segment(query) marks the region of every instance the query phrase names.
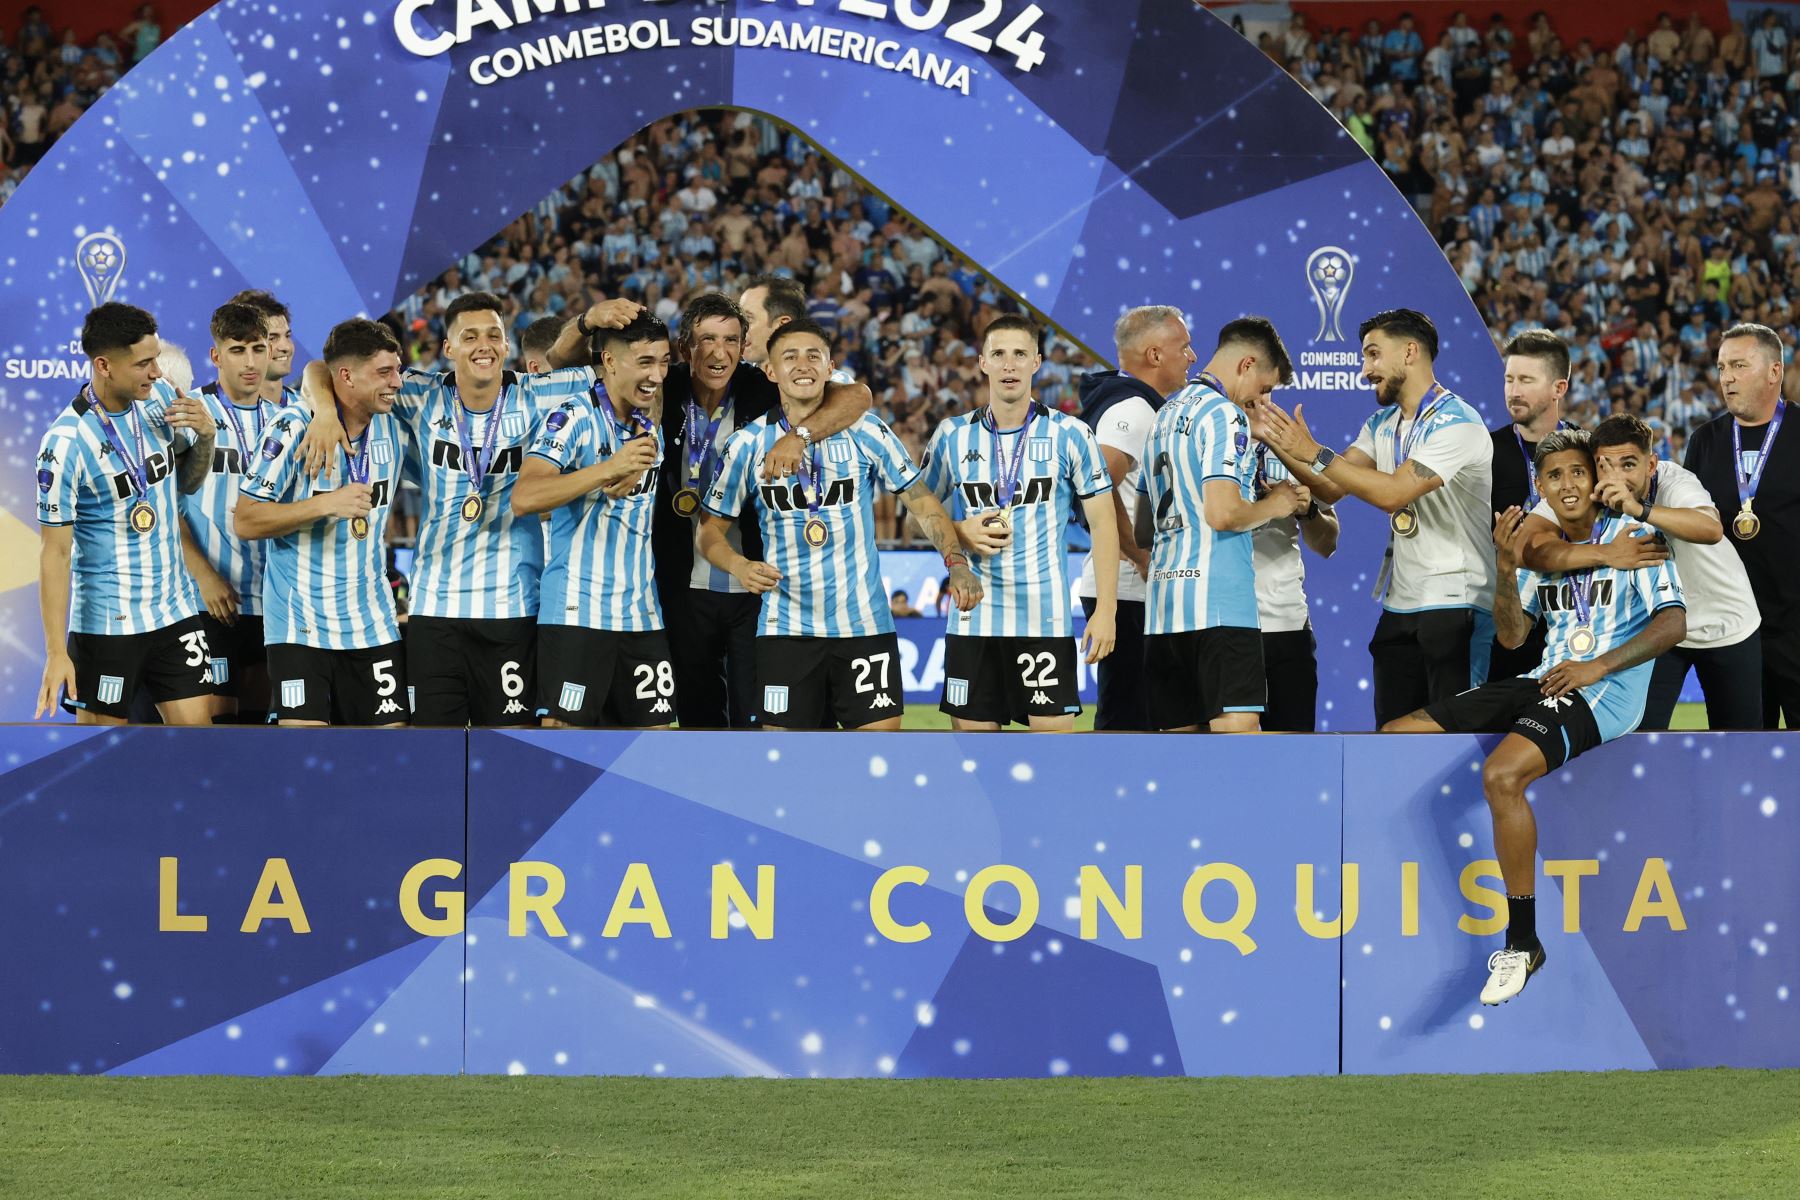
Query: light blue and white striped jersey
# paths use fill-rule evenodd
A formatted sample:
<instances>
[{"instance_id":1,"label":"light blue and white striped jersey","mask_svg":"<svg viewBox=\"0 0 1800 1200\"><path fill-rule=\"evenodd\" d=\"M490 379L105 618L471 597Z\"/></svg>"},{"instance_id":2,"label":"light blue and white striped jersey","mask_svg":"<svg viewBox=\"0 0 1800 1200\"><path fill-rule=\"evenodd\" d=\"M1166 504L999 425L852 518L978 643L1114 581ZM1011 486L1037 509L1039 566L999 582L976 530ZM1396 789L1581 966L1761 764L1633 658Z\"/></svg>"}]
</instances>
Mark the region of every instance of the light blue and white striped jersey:
<instances>
[{"instance_id":1,"label":"light blue and white striped jersey","mask_svg":"<svg viewBox=\"0 0 1800 1200\"><path fill-rule=\"evenodd\" d=\"M1170 398L1159 411L1145 446L1145 485L1155 522L1147 600L1146 635L1156 635L1226 627L1259 628L1251 531L1215 532L1204 520L1203 484L1212 478L1232 481L1245 501L1254 500L1256 460L1250 448L1248 418L1226 395L1204 382L1192 381Z\"/></svg>"},{"instance_id":2,"label":"light blue and white striped jersey","mask_svg":"<svg viewBox=\"0 0 1800 1200\"><path fill-rule=\"evenodd\" d=\"M182 513L204 557L237 592L241 613L252 616L261 614L261 582L269 541L242 539L232 526L241 480L262 443L265 429L289 399L284 390L282 406L262 399L249 408L234 405L216 382L201 389L197 397L212 415L216 428L214 460L211 471L197 493L181 496Z\"/></svg>"},{"instance_id":3,"label":"light blue and white striped jersey","mask_svg":"<svg viewBox=\"0 0 1800 1200\"><path fill-rule=\"evenodd\" d=\"M780 407L732 435L719 474L702 502L710 513L735 519L754 488L767 562L782 572L781 582L763 596L758 635L841 638L878 635L895 629L882 582L873 513L875 488L899 494L921 477L904 446L880 419L868 413L847 429L815 443L824 488L807 492L794 476L771 484L759 478L762 461L782 435ZM804 540L809 495L822 501L817 515L824 521L830 540L816 550Z\"/></svg>"},{"instance_id":4,"label":"light blue and white striped jersey","mask_svg":"<svg viewBox=\"0 0 1800 1200\"><path fill-rule=\"evenodd\" d=\"M411 595L413 614L433 618L510 619L537 615L540 577L544 562L543 526L537 517L514 518L510 497L525 453L534 446L542 421L568 399L585 399L595 383L592 370L582 366L533 376L504 372L500 400L485 414L462 409L451 372L406 371L394 411L404 431L409 475L420 483L421 503ZM467 421L470 446L488 459L480 494L482 511L474 522L465 521L462 508L475 491L465 466L458 423L459 409ZM498 443L487 448L498 422Z\"/></svg>"},{"instance_id":5,"label":"light blue and white striped jersey","mask_svg":"<svg viewBox=\"0 0 1800 1200\"><path fill-rule=\"evenodd\" d=\"M550 512L550 559L542 580L542 602L538 615L540 624L577 626L615 632L643 632L664 628L656 584L651 536L656 500L657 475L663 456L661 429L647 433L657 447L655 463L645 472L629 495L614 498L596 490ZM530 454L546 459L565 474L595 465L617 452L623 443L621 432L597 404L611 402L585 395L565 400L548 414Z\"/></svg>"},{"instance_id":6,"label":"light blue and white striped jersey","mask_svg":"<svg viewBox=\"0 0 1800 1200\"><path fill-rule=\"evenodd\" d=\"M399 640L393 595L386 578L384 538L402 468L403 448L400 422L390 413L375 415L363 435L351 444L360 458L366 446L373 505L366 538L355 539L349 519L327 518L270 541L263 577L263 610L266 645L293 644L328 650L364 649ZM283 409L268 426L263 443L240 486L242 496L257 501L292 504L350 483L349 457L339 448L322 476L305 476L298 448L312 414L303 406Z\"/></svg>"},{"instance_id":7,"label":"light blue and white striped jersey","mask_svg":"<svg viewBox=\"0 0 1800 1200\"><path fill-rule=\"evenodd\" d=\"M1065 532L1074 501L1111 492L1110 475L1091 429L1082 421L1033 403L1025 426L995 432L989 427L986 408L942 422L925 450L923 468L926 485L947 503L957 497L970 515L999 508L999 482L1011 469L1016 456L1022 456L1010 505L1012 542L994 556L970 554L971 568L984 587L983 601L968 613L950 610L947 634L982 637L1073 637Z\"/></svg>"},{"instance_id":8,"label":"light blue and white striped jersey","mask_svg":"<svg viewBox=\"0 0 1800 1200\"><path fill-rule=\"evenodd\" d=\"M71 566L70 631L85 634L128 635L163 629L200 612L199 588L184 567L179 537L180 505L174 449L195 444L193 431L171 429L163 415L176 394L172 386L159 379L147 400L109 420L120 444L133 463L142 465L156 524L147 534L134 532L128 513L137 500L129 468L106 437L92 393L85 388L45 431L37 461L38 519L42 525L74 527Z\"/></svg>"},{"instance_id":9,"label":"light blue and white striped jersey","mask_svg":"<svg viewBox=\"0 0 1800 1200\"><path fill-rule=\"evenodd\" d=\"M1526 674L1538 679L1563 661L1592 661L1625 644L1644 629L1657 611L1669 606L1686 606L1674 559L1659 564L1628 570L1605 567L1592 571L1588 625L1596 642L1584 653L1576 653L1569 643L1580 623L1574 589L1583 585L1585 572L1547 576L1521 567L1517 582L1522 607L1528 616L1544 615L1547 635L1545 654L1539 665ZM1635 729L1642 717L1654 662L1649 660L1579 690L1592 709L1603 740L1611 740ZM1600 544L1614 540L1636 523L1608 510L1601 515Z\"/></svg>"}]
</instances>

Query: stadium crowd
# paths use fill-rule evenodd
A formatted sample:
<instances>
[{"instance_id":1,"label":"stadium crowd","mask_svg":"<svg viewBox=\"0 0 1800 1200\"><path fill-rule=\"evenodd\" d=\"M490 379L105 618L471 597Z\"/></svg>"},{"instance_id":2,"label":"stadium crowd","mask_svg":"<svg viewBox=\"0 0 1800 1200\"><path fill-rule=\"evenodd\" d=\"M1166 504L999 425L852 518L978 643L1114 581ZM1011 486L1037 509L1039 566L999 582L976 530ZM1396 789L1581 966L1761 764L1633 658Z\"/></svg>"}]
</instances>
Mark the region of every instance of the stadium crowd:
<instances>
[{"instance_id":1,"label":"stadium crowd","mask_svg":"<svg viewBox=\"0 0 1800 1200\"><path fill-rule=\"evenodd\" d=\"M1667 12L1625 32L1615 46L1564 43L1548 10L1517 31L1497 14L1480 26L1463 11L1427 46L1410 14L1362 28L1313 29L1297 15L1283 38L1263 34L1260 46L1327 107L1379 163L1437 236L1499 344L1531 327L1551 327L1576 351L1567 415L1585 426L1617 411L1638 415L1666 434L1663 456L1679 459L1688 431L1720 410L1710 375L1723 329L1734 320L1754 321L1778 330L1791 350L1800 321L1800 161L1794 114L1800 99L1800 43L1779 12L1771 10L1718 36L1695 16L1679 26ZM1800 377L1788 374L1788 396L1794 397Z\"/></svg>"}]
</instances>

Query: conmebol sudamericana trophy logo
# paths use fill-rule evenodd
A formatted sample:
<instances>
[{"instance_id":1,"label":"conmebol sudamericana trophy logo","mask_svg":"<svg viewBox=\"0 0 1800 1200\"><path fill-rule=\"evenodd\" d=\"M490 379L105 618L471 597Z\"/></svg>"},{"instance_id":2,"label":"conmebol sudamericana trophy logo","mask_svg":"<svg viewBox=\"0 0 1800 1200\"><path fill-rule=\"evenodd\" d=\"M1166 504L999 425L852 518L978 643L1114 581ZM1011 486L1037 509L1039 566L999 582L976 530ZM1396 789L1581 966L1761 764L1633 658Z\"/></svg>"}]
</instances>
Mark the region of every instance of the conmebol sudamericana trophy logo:
<instances>
[{"instance_id":1,"label":"conmebol sudamericana trophy logo","mask_svg":"<svg viewBox=\"0 0 1800 1200\"><path fill-rule=\"evenodd\" d=\"M1347 294L1352 282L1354 269L1350 254L1339 247L1328 246L1317 249L1309 256L1306 266L1307 280L1320 314L1321 321L1314 342L1339 342L1345 340L1340 323Z\"/></svg>"},{"instance_id":2,"label":"conmebol sudamericana trophy logo","mask_svg":"<svg viewBox=\"0 0 1800 1200\"><path fill-rule=\"evenodd\" d=\"M111 233L91 233L79 241L76 252L76 265L88 292L91 307L98 307L111 299L121 280L126 260L125 246L121 239Z\"/></svg>"}]
</instances>

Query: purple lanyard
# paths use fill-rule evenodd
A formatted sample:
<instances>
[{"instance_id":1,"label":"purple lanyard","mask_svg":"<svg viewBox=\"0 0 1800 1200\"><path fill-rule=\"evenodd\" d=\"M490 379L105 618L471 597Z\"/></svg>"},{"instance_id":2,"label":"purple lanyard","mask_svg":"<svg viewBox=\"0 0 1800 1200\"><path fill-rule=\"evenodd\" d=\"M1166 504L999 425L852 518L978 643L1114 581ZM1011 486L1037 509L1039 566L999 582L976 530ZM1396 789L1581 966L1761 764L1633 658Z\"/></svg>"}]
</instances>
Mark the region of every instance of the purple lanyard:
<instances>
[{"instance_id":1,"label":"purple lanyard","mask_svg":"<svg viewBox=\"0 0 1800 1200\"><path fill-rule=\"evenodd\" d=\"M1397 452L1395 469L1410 459L1412 449L1420 438L1427 422L1449 395L1447 391L1441 384L1434 384L1424 397L1411 427L1403 438L1399 438L1399 422L1396 423Z\"/></svg>"},{"instance_id":2,"label":"purple lanyard","mask_svg":"<svg viewBox=\"0 0 1800 1200\"><path fill-rule=\"evenodd\" d=\"M1589 568L1571 582L1572 594L1576 610L1578 624L1584 626L1589 623L1591 594L1593 583L1594 568ZM1601 544L1608 520L1603 511L1596 515L1594 526L1588 541L1592 545Z\"/></svg>"},{"instance_id":3,"label":"purple lanyard","mask_svg":"<svg viewBox=\"0 0 1800 1200\"><path fill-rule=\"evenodd\" d=\"M1024 423L1017 431L1017 439L1010 459L1005 457L1002 436L991 408L986 411L982 424L993 435L995 464L999 473L996 479L996 498L1000 508L1009 507L1015 493L1025 454L1028 433L1037 411L1036 401L1028 402Z\"/></svg>"},{"instance_id":4,"label":"purple lanyard","mask_svg":"<svg viewBox=\"0 0 1800 1200\"><path fill-rule=\"evenodd\" d=\"M1528 478L1528 493L1526 507L1527 512L1536 507L1541 498L1536 481L1535 461L1516 425L1513 425L1513 432L1525 462ZM1567 423L1559 420L1553 432L1560 432L1566 427ZM1651 485L1654 487L1654 476Z\"/></svg>"},{"instance_id":5,"label":"purple lanyard","mask_svg":"<svg viewBox=\"0 0 1800 1200\"><path fill-rule=\"evenodd\" d=\"M147 455L141 415L136 411L137 406L134 402L126 409L131 415L133 441L139 455L135 462L126 451L122 442L93 389L89 387L89 395L93 397L93 408L108 442L124 463L128 477L136 495L145 498L149 492L145 466Z\"/></svg>"},{"instance_id":6,"label":"purple lanyard","mask_svg":"<svg viewBox=\"0 0 1800 1200\"><path fill-rule=\"evenodd\" d=\"M630 410L627 421L621 422L614 413L609 396L603 384L597 384L594 389L597 405L603 413L613 436L613 447L615 451L630 439L629 428L634 427L647 436L655 430L650 419L634 408Z\"/></svg>"},{"instance_id":7,"label":"purple lanyard","mask_svg":"<svg viewBox=\"0 0 1800 1200\"><path fill-rule=\"evenodd\" d=\"M804 460L799 464L798 475L804 494L810 491L811 495L806 498L809 513L816 517L822 507L823 493L823 480L821 446L815 442L812 448L812 460L810 473ZM778 419L779 426L785 434L793 432L783 411Z\"/></svg>"},{"instance_id":8,"label":"purple lanyard","mask_svg":"<svg viewBox=\"0 0 1800 1200\"><path fill-rule=\"evenodd\" d=\"M1195 382L1202 384L1213 389L1223 396L1228 396L1224 385L1220 379L1209 372L1203 371L1196 376Z\"/></svg>"},{"instance_id":9,"label":"purple lanyard","mask_svg":"<svg viewBox=\"0 0 1800 1200\"><path fill-rule=\"evenodd\" d=\"M686 405L684 432L687 442L686 451L688 467L687 481L691 486L701 479L712 452L714 440L723 421L732 414L733 394L729 391L706 428L703 438L697 437L701 423L706 420L703 410L690 398Z\"/></svg>"},{"instance_id":10,"label":"purple lanyard","mask_svg":"<svg viewBox=\"0 0 1800 1200\"><path fill-rule=\"evenodd\" d=\"M247 441L243 432L238 413L238 406L220 389L219 396L225 413L231 424L241 456L247 457L260 445L265 422L262 403L260 397L255 405L256 427L256 441Z\"/></svg>"},{"instance_id":11,"label":"purple lanyard","mask_svg":"<svg viewBox=\"0 0 1800 1200\"><path fill-rule=\"evenodd\" d=\"M359 484L367 484L369 477L369 461L373 430L372 420L360 439L360 450L353 456L346 450L347 470L349 482ZM340 426L343 422L341 404L338 408Z\"/></svg>"},{"instance_id":12,"label":"purple lanyard","mask_svg":"<svg viewBox=\"0 0 1800 1200\"><path fill-rule=\"evenodd\" d=\"M451 389L455 412L455 421L465 471L475 492L479 493L489 465L492 461L494 449L500 440L500 422L513 389L507 388L503 390L498 402L491 412L482 445L472 446L470 417L461 400L459 390L453 385Z\"/></svg>"},{"instance_id":13,"label":"purple lanyard","mask_svg":"<svg viewBox=\"0 0 1800 1200\"><path fill-rule=\"evenodd\" d=\"M1746 476L1743 467L1740 425L1734 420L1732 426L1734 474L1741 506L1748 508L1754 497L1783 420L1785 409L1785 400L1780 400L1777 404L1763 441L1755 470Z\"/></svg>"}]
</instances>

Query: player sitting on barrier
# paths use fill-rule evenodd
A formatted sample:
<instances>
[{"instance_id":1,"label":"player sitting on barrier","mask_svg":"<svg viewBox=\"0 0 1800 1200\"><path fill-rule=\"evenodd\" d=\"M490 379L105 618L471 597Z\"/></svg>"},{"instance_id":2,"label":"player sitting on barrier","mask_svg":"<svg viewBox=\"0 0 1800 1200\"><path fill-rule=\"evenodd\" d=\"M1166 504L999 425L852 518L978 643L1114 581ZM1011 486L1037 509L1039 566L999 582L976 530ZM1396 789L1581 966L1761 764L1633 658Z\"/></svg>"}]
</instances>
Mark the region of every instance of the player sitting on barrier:
<instances>
[{"instance_id":1,"label":"player sitting on barrier","mask_svg":"<svg viewBox=\"0 0 1800 1200\"><path fill-rule=\"evenodd\" d=\"M1527 513L1515 505L1496 516L1494 534L1498 580L1494 614L1497 636L1510 649L1523 643L1539 613L1545 616L1549 636L1542 662L1525 676L1492 682L1385 724L1383 732L1507 733L1486 761L1482 783L1493 817L1495 847L1509 896L1505 947L1489 958L1490 976L1480 1000L1492 1006L1516 996L1546 959L1535 928L1536 821L1525 795L1528 786L1581 753L1634 730L1643 714L1654 659L1686 637L1685 604L1672 560L1629 569L1604 566L1547 576L1521 567ZM1596 503L1594 461L1587 432L1567 429L1543 439L1535 455L1539 485L1564 539L1598 545L1629 535L1638 524Z\"/></svg>"}]
</instances>

